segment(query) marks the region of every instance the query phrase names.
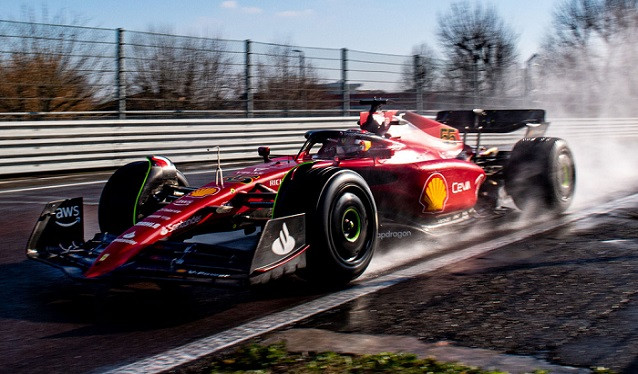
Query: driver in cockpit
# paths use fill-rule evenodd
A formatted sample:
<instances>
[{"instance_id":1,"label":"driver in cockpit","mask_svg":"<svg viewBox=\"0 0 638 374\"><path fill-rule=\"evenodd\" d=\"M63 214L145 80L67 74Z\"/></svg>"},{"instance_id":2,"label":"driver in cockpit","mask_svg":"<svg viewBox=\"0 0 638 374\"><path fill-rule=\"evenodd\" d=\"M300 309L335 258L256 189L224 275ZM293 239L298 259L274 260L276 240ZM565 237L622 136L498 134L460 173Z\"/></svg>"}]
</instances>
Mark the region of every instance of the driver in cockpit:
<instances>
[{"instance_id":1,"label":"driver in cockpit","mask_svg":"<svg viewBox=\"0 0 638 374\"><path fill-rule=\"evenodd\" d=\"M354 157L364 155L362 154L371 148L372 142L352 137L346 137L337 140L329 139L324 143L318 152L318 156L322 158L345 157Z\"/></svg>"}]
</instances>

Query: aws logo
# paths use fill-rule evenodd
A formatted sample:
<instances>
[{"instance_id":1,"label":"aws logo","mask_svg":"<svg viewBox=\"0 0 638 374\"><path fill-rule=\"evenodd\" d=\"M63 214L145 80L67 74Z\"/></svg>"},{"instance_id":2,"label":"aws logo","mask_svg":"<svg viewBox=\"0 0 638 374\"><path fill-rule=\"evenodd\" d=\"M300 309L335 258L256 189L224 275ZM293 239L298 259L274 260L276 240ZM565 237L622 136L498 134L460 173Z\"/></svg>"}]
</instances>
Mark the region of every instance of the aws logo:
<instances>
[{"instance_id":1,"label":"aws logo","mask_svg":"<svg viewBox=\"0 0 638 374\"><path fill-rule=\"evenodd\" d=\"M65 227L69 227L73 226L81 221L81 213L79 204L74 206L66 206L60 207L56 209L55 214L56 219L55 222L58 226Z\"/></svg>"},{"instance_id":2,"label":"aws logo","mask_svg":"<svg viewBox=\"0 0 638 374\"><path fill-rule=\"evenodd\" d=\"M424 185L424 187L420 197L420 203L424 208L422 213L436 213L444 210L449 197L447 182L444 176L439 173L433 173L427 180Z\"/></svg>"}]
</instances>

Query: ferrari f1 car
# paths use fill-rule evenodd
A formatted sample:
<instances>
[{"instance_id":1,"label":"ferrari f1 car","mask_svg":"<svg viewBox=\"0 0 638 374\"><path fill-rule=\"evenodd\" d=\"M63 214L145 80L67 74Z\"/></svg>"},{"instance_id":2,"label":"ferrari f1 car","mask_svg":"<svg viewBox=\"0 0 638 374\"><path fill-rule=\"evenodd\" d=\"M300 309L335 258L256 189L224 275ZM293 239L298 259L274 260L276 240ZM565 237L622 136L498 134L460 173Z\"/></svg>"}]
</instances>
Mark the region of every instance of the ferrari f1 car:
<instances>
[{"instance_id":1,"label":"ferrari f1 car","mask_svg":"<svg viewBox=\"0 0 638 374\"><path fill-rule=\"evenodd\" d=\"M387 101L376 99L362 102L372 108L361 114L357 129L307 131L305 143L295 156L271 157L268 147L259 147L262 163L223 175L219 167L215 181L198 188L190 187L184 175L165 157L155 156L123 166L110 177L101 194L98 210L98 220L101 232L88 241L84 240L82 198L48 203L41 215L28 242L27 257L58 267L71 277L82 279L146 279L160 281L203 282L218 285L263 283L293 273L310 281L344 285L362 274L370 262L379 238L394 225L418 227L439 226L479 216L484 212L498 209L504 191L519 208L560 214L568 207L574 193L575 167L571 152L564 140L542 136L547 126L544 110L484 110L439 112L435 120L410 112L378 110ZM487 149L479 144L481 133L509 132L527 127L527 135L509 150ZM464 141L470 133L476 134L477 144L471 147Z\"/></svg>"}]
</instances>

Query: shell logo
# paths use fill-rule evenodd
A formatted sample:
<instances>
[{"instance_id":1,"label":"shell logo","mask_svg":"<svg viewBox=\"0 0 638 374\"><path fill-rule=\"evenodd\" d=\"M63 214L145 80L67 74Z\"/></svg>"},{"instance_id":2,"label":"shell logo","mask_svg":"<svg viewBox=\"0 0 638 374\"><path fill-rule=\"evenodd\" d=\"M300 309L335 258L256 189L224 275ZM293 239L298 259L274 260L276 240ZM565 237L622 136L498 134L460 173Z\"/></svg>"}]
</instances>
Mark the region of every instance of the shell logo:
<instances>
[{"instance_id":1,"label":"shell logo","mask_svg":"<svg viewBox=\"0 0 638 374\"><path fill-rule=\"evenodd\" d=\"M200 197L217 194L220 190L220 188L216 187L203 187L192 192L190 196L196 197Z\"/></svg>"},{"instance_id":2,"label":"shell logo","mask_svg":"<svg viewBox=\"0 0 638 374\"><path fill-rule=\"evenodd\" d=\"M427 180L425 184L420 199L420 203L424 206L423 213L435 213L443 211L448 200L448 191L447 182L442 174L438 173L433 173Z\"/></svg>"}]
</instances>

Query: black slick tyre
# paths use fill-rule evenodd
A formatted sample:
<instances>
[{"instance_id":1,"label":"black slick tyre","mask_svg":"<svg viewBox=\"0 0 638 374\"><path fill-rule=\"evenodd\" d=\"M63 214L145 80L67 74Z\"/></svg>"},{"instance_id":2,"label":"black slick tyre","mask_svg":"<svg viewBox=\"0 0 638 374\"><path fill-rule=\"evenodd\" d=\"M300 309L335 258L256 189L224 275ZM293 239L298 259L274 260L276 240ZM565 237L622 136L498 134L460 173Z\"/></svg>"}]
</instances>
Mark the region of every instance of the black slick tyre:
<instances>
[{"instance_id":1,"label":"black slick tyre","mask_svg":"<svg viewBox=\"0 0 638 374\"><path fill-rule=\"evenodd\" d=\"M123 232L148 215L159 209L167 194L167 187L188 186L186 178L173 166L166 168L156 166L149 160L129 163L116 170L106 183L100 197L98 209L98 222L101 231L117 235Z\"/></svg>"},{"instance_id":2,"label":"black slick tyre","mask_svg":"<svg viewBox=\"0 0 638 374\"><path fill-rule=\"evenodd\" d=\"M331 167L311 169L311 165L303 165L287 175L282 182L274 209L274 216L279 217L299 213L306 213L306 238L310 247L307 253L306 267L299 275L314 283L331 286L344 285L361 275L370 263L374 252L378 230L378 220L376 206L371 192L364 179L358 174L350 170Z\"/></svg>"},{"instance_id":3,"label":"black slick tyre","mask_svg":"<svg viewBox=\"0 0 638 374\"><path fill-rule=\"evenodd\" d=\"M542 137L540 138L526 138L519 141L513 149L504 171L505 187L506 191L512 198L515 204L519 209L535 213L549 212L554 213L562 213L570 206L574 194L576 179L575 165L572 153L564 140L557 138Z\"/></svg>"}]
</instances>

